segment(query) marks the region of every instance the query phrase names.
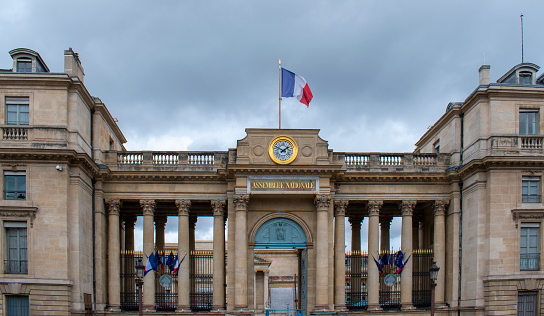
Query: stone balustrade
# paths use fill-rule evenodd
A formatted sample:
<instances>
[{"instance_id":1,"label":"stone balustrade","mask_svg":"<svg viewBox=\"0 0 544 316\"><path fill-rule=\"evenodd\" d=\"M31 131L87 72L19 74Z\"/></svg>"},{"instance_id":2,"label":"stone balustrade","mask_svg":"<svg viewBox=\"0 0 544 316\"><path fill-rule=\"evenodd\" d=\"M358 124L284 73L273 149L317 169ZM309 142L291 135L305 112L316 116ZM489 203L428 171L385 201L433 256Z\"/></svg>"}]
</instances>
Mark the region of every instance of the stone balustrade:
<instances>
[{"instance_id":1,"label":"stone balustrade","mask_svg":"<svg viewBox=\"0 0 544 316\"><path fill-rule=\"evenodd\" d=\"M2 128L3 140L27 140L28 138L28 127L14 126L13 127L9 126L10 127L4 127Z\"/></svg>"},{"instance_id":2,"label":"stone balustrade","mask_svg":"<svg viewBox=\"0 0 544 316\"><path fill-rule=\"evenodd\" d=\"M336 159L344 162L348 171L370 171L372 168L374 172L378 170L387 171L416 171L442 170L449 167L450 159L450 154L442 154L430 153L426 154L406 153L335 153Z\"/></svg>"},{"instance_id":3,"label":"stone balustrade","mask_svg":"<svg viewBox=\"0 0 544 316\"><path fill-rule=\"evenodd\" d=\"M227 152L190 152L184 151L180 152L170 151L126 151L122 152L107 152L105 164L112 168L122 169L131 168L137 166L143 167L147 166L158 167L177 167L182 169L185 167L203 167L204 169L215 168L225 168L227 160ZM112 157L116 157L116 163L112 164Z\"/></svg>"}]
</instances>

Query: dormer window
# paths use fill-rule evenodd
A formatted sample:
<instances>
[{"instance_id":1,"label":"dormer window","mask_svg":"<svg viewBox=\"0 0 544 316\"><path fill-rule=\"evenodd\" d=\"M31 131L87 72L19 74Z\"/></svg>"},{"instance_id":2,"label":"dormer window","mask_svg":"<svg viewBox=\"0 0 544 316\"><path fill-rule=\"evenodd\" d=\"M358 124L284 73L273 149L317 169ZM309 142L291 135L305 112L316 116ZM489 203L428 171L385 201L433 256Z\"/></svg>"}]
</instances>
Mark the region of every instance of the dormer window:
<instances>
[{"instance_id":1,"label":"dormer window","mask_svg":"<svg viewBox=\"0 0 544 316\"><path fill-rule=\"evenodd\" d=\"M529 85L533 84L533 76L532 72L519 72L519 84L525 85Z\"/></svg>"},{"instance_id":2,"label":"dormer window","mask_svg":"<svg viewBox=\"0 0 544 316\"><path fill-rule=\"evenodd\" d=\"M21 59L17 59L17 70L15 71L22 73L28 73L32 72L32 61L31 59L27 59L19 58Z\"/></svg>"}]
</instances>

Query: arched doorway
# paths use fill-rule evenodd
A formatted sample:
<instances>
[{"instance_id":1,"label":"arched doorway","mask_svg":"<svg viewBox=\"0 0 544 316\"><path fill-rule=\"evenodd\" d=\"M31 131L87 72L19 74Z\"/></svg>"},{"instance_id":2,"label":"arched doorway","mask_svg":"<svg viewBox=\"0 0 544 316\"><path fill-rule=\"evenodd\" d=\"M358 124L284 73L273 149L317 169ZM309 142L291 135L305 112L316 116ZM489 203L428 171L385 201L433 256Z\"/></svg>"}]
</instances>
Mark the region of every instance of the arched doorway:
<instances>
[{"instance_id":1,"label":"arched doorway","mask_svg":"<svg viewBox=\"0 0 544 316\"><path fill-rule=\"evenodd\" d=\"M261 249L276 250L281 251L281 249L295 251L298 269L294 277L294 285L292 298L294 298L292 305L287 305L288 308L293 308L302 309L304 315L306 315L307 299L307 241L308 239L304 230L298 223L291 219L284 217L275 217L264 222L257 230L254 236L254 246L255 250ZM266 282L266 293L268 293L268 282ZM273 304L271 307L274 308Z\"/></svg>"}]
</instances>

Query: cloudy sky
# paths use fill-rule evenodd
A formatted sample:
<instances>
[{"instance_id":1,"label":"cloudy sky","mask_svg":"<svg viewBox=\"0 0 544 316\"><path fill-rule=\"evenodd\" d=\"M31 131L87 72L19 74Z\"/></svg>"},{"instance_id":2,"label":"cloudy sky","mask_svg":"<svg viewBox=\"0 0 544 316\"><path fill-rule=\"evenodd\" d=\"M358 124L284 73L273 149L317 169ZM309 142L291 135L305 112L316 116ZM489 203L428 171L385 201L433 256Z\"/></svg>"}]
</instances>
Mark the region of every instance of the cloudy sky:
<instances>
[{"instance_id":1,"label":"cloudy sky","mask_svg":"<svg viewBox=\"0 0 544 316\"><path fill-rule=\"evenodd\" d=\"M126 137L128 150L226 150L235 146L236 140L245 137L244 128L278 128L278 58L283 66L306 79L315 97L308 108L294 99L284 99L282 103L282 128L316 128L334 151L358 151L411 152L417 140L443 113L449 101L463 101L478 85L478 68L483 64L491 64L491 80L495 81L521 60L520 14L524 14L525 61L544 66L544 35L541 22L544 15L544 1L509 1L495 0L473 1L383 1L358 0L334 1L181 1L51 1L4 0L0 8L0 68L11 68L10 49L21 47L30 48L40 53L52 72L63 72L63 50L71 47L79 54L86 74L85 83L91 94L101 98L118 122ZM209 221L200 220L197 238L210 237Z\"/></svg>"}]
</instances>

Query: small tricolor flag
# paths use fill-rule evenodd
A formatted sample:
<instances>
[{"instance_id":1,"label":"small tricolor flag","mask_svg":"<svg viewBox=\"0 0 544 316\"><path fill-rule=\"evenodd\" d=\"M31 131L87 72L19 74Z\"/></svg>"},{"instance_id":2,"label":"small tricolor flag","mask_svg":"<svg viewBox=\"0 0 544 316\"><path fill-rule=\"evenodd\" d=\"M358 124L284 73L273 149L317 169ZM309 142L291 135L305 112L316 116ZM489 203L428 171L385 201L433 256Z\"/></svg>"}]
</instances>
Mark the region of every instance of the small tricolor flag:
<instances>
[{"instance_id":1,"label":"small tricolor flag","mask_svg":"<svg viewBox=\"0 0 544 316\"><path fill-rule=\"evenodd\" d=\"M308 106L313 97L312 93L305 79L284 68L281 68L281 97L295 97L302 103Z\"/></svg>"}]
</instances>

